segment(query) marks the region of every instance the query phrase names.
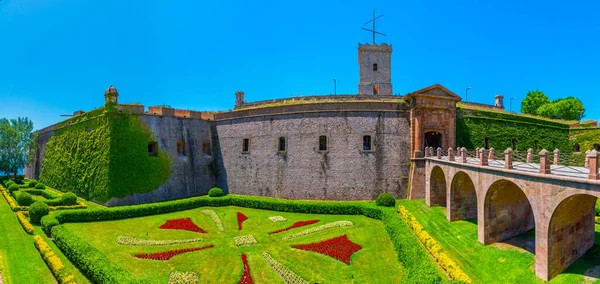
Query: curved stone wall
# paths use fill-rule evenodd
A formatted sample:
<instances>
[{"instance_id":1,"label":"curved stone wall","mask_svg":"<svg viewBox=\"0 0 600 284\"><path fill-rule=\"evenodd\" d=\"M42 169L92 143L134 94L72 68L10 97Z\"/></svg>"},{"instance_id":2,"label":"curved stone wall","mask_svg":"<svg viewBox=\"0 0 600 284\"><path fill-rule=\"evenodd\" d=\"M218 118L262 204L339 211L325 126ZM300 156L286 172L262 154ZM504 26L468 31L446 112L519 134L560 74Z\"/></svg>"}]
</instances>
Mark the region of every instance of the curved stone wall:
<instances>
[{"instance_id":1,"label":"curved stone wall","mask_svg":"<svg viewBox=\"0 0 600 284\"><path fill-rule=\"evenodd\" d=\"M378 102L374 103L350 103L346 102L288 106L231 112L221 116L217 115L213 127L213 137L218 176L218 185L235 194L268 196L291 199L373 200L381 192L388 192L399 198L406 198L410 156L410 131L408 107L403 103ZM363 135L372 136L373 151L363 151ZM319 137L323 135L327 136L328 148L326 152L319 151ZM278 137L286 137L287 148L284 154L278 151ZM250 147L247 153L242 152L243 139L249 139Z\"/></svg>"}]
</instances>

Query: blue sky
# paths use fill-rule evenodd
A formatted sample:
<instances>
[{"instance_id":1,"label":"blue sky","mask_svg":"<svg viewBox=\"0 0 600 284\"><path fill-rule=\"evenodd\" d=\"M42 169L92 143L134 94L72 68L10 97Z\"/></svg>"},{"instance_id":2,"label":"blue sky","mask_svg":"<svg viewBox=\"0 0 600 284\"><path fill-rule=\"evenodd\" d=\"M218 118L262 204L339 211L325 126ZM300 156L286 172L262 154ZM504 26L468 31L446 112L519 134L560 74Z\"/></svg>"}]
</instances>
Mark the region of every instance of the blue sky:
<instances>
[{"instance_id":1,"label":"blue sky","mask_svg":"<svg viewBox=\"0 0 600 284\"><path fill-rule=\"evenodd\" d=\"M244 90L247 101L315 94L333 93L333 77L337 78L337 93L355 94L358 82L357 44L370 42L372 36L359 28L371 17L373 7L385 15L376 25L388 36L379 40L393 45L392 72L394 94L405 94L439 82L462 97L470 85L469 101L493 104L495 94L504 94L508 110L510 97L514 97L512 110L518 110L527 90L541 89L552 99L569 95L579 97L586 107L586 119L600 119L599 93L595 85L600 77L600 2L589 0L567 5L565 1L476 1L472 0L418 1L165 1L1 0L0 8L0 117L28 116L38 129L64 119L59 116L81 109L89 110L102 106L104 90L111 84L119 89L121 103L139 102L147 105L168 104L177 108L200 110L227 110L233 108L236 90Z\"/></svg>"}]
</instances>

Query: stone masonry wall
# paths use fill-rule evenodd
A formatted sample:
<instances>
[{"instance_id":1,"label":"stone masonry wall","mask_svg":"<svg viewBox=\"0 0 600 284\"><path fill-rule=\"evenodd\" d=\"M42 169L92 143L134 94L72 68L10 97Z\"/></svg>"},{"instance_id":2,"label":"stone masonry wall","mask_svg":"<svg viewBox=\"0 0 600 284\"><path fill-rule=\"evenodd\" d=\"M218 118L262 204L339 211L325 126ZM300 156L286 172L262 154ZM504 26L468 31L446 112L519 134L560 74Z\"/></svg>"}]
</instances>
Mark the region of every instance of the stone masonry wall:
<instances>
[{"instance_id":1,"label":"stone masonry wall","mask_svg":"<svg viewBox=\"0 0 600 284\"><path fill-rule=\"evenodd\" d=\"M211 143L210 123L204 120L174 117L165 117L157 115L142 115L141 120L149 125L160 148L168 153L172 158L171 173L167 182L155 190L150 192L130 195L123 198L114 198L108 201L107 205L113 206L118 205L137 204L182 198L207 194L208 190L216 184L215 172L210 170L211 166L215 164L212 154L212 147L209 155L203 154L203 143ZM184 141L184 155L177 155L177 141Z\"/></svg>"},{"instance_id":2,"label":"stone masonry wall","mask_svg":"<svg viewBox=\"0 0 600 284\"><path fill-rule=\"evenodd\" d=\"M242 117L214 122L213 129L219 178L218 185L232 193L247 195L272 196L278 198L299 199L367 200L376 198L379 193L388 192L399 198L405 198L408 179L410 150L409 139L409 113L403 110L392 112L379 112L375 111L303 113ZM362 151L363 135L372 135L373 151L368 152ZM324 153L318 151L318 143L320 135L326 135L328 139L328 151ZM285 154L278 153L277 148L278 137L287 137L287 150ZM242 141L246 138L250 139L249 153L242 153Z\"/></svg>"}]
</instances>

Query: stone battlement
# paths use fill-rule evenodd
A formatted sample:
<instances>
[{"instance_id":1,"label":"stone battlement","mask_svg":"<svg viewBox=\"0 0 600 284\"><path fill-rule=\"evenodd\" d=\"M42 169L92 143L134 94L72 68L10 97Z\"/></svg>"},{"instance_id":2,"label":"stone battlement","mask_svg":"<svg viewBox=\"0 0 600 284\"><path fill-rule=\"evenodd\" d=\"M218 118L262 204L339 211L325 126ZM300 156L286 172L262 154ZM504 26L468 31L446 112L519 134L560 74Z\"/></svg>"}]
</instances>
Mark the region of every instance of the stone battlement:
<instances>
[{"instance_id":1,"label":"stone battlement","mask_svg":"<svg viewBox=\"0 0 600 284\"><path fill-rule=\"evenodd\" d=\"M359 52L363 51L380 52L392 52L392 46L391 44L389 45L385 43L379 44L370 44L368 43L364 44L358 43Z\"/></svg>"}]
</instances>

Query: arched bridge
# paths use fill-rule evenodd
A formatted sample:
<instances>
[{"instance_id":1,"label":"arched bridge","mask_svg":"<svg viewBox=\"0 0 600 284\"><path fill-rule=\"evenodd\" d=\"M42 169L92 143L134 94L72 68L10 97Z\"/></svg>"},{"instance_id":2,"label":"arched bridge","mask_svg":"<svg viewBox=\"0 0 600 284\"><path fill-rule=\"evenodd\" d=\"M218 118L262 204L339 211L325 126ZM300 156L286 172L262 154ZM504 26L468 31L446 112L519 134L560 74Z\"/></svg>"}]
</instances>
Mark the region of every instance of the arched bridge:
<instances>
[{"instance_id":1,"label":"arched bridge","mask_svg":"<svg viewBox=\"0 0 600 284\"><path fill-rule=\"evenodd\" d=\"M464 149L442 151L439 147L435 154L432 148L427 148L425 157L426 165L426 203L430 206L445 206L447 219L451 221L476 218L478 226L478 239L481 243L486 244L502 241L535 228L535 267L537 276L546 281L559 274L587 251L594 243L594 221L596 200L600 197L600 181L598 177L598 154L595 150L585 154L585 166L578 167L561 165L557 149L554 153L554 163L549 162L552 154L543 149L535 159L530 149L526 159L521 162L513 161L513 152L509 148L500 155L496 155L493 150L479 149L471 155Z\"/></svg>"}]
</instances>

